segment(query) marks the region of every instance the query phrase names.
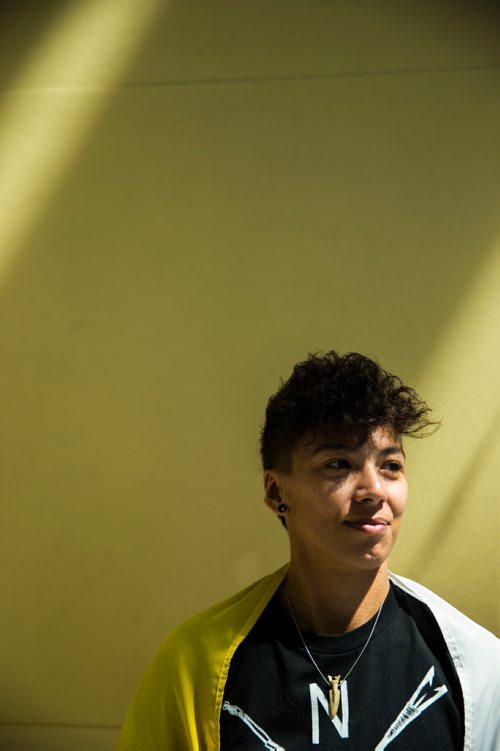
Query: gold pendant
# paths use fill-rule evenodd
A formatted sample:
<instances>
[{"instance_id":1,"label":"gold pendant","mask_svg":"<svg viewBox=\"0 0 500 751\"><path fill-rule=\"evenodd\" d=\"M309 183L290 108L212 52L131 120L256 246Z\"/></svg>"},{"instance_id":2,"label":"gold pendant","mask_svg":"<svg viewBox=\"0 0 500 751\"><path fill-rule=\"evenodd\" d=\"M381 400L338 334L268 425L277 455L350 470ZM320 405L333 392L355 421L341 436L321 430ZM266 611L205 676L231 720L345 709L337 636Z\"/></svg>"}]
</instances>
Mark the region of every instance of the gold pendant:
<instances>
[{"instance_id":1,"label":"gold pendant","mask_svg":"<svg viewBox=\"0 0 500 751\"><path fill-rule=\"evenodd\" d=\"M328 680L330 684L329 695L329 704L330 716L332 720L333 720L337 713L340 701L340 691L339 687L340 675L332 676L328 674Z\"/></svg>"}]
</instances>

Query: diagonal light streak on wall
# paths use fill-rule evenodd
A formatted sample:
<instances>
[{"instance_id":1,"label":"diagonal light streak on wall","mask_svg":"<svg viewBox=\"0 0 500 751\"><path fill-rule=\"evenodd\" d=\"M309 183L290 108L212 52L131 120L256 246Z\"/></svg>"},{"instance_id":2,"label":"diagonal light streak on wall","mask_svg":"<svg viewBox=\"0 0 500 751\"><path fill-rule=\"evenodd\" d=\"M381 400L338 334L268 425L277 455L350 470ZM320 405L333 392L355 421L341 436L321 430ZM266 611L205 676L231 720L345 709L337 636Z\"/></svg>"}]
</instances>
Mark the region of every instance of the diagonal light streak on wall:
<instances>
[{"instance_id":1,"label":"diagonal light streak on wall","mask_svg":"<svg viewBox=\"0 0 500 751\"><path fill-rule=\"evenodd\" d=\"M411 472L418 478L419 497L411 500L409 512L419 530L418 536L409 537L398 551L398 558L406 562L410 574L422 573L424 565L431 571L434 558L445 541L458 533L456 528L467 515L488 525L483 529L484 535L499 518L499 499L491 494L485 507L481 489L498 437L500 364L500 238L480 269L455 317L445 329L419 380L418 388L444 422L437 433L418 444L408 442ZM460 557L460 541L456 540L456 556Z\"/></svg>"},{"instance_id":2,"label":"diagonal light streak on wall","mask_svg":"<svg viewBox=\"0 0 500 751\"><path fill-rule=\"evenodd\" d=\"M48 205L59 182L84 141L120 77L160 11L165 12L165 4L158 0L143 0L133 3L116 0L82 0L70 4L48 29L46 35L25 64L10 90L2 93L0 117L0 204L2 208L2 221L0 227L0 284L4 282L15 261L24 239Z\"/></svg>"}]
</instances>

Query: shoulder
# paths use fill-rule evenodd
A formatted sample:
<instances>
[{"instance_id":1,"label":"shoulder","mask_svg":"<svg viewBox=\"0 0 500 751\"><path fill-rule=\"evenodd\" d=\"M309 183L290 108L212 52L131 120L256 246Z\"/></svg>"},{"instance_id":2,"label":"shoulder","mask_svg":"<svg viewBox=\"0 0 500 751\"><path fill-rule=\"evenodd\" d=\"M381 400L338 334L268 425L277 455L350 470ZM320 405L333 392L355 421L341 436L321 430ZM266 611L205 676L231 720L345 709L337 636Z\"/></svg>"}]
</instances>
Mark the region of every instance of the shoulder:
<instances>
[{"instance_id":1,"label":"shoulder","mask_svg":"<svg viewBox=\"0 0 500 751\"><path fill-rule=\"evenodd\" d=\"M466 685L482 687L486 694L495 695L499 688L500 643L496 636L472 620L438 595L422 585L409 579L391 574L390 578L394 585L425 605L430 609L441 631L463 687Z\"/></svg>"},{"instance_id":2,"label":"shoulder","mask_svg":"<svg viewBox=\"0 0 500 751\"><path fill-rule=\"evenodd\" d=\"M264 609L286 574L286 566L276 572L256 582L232 596L194 616L167 634L146 671L127 713L118 747L122 751L141 749L157 749L163 751L175 751L179 748L197 748L200 741L204 748L215 748L213 740L217 734L218 721L217 706L222 701L223 677L235 649Z\"/></svg>"},{"instance_id":3,"label":"shoulder","mask_svg":"<svg viewBox=\"0 0 500 751\"><path fill-rule=\"evenodd\" d=\"M239 643L250 630L260 615L285 576L288 567L284 566L275 572L253 583L240 591L202 611L176 627L164 638L156 659L180 658L184 661L199 660L205 654L210 654L212 658L219 651L225 652L235 641Z\"/></svg>"},{"instance_id":4,"label":"shoulder","mask_svg":"<svg viewBox=\"0 0 500 751\"><path fill-rule=\"evenodd\" d=\"M465 748L489 749L498 748L500 741L500 724L498 720L498 706L500 690L500 642L492 633L473 621L442 598L424 586L411 580L391 574L390 579L397 588L428 607L435 619L441 631L460 682L464 704Z\"/></svg>"},{"instance_id":5,"label":"shoulder","mask_svg":"<svg viewBox=\"0 0 500 751\"><path fill-rule=\"evenodd\" d=\"M470 639L498 648L500 644L496 636L474 621L431 590L419 583L391 573L389 577L395 586L422 602L430 608L438 623L443 630L446 638L448 630L455 634L465 636Z\"/></svg>"}]
</instances>

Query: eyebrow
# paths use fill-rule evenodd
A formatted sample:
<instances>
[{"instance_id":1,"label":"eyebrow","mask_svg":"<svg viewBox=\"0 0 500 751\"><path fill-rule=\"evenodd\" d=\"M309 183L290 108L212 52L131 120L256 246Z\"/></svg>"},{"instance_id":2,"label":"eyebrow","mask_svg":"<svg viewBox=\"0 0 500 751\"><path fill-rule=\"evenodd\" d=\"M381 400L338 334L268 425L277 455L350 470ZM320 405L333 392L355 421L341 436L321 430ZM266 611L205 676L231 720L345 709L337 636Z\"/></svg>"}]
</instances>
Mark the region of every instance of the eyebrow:
<instances>
[{"instance_id":1,"label":"eyebrow","mask_svg":"<svg viewBox=\"0 0 500 751\"><path fill-rule=\"evenodd\" d=\"M395 445L391 445L381 450L380 453L383 456L385 456L397 453L401 454L404 457L406 457L404 450L402 446Z\"/></svg>"},{"instance_id":2,"label":"eyebrow","mask_svg":"<svg viewBox=\"0 0 500 751\"><path fill-rule=\"evenodd\" d=\"M356 450L357 446L350 446L340 443L324 443L315 448L312 455L314 456L319 453L326 450L339 451L346 451L351 452ZM387 456L393 454L400 454L404 457L406 457L403 447L397 444L385 447L378 452L380 456Z\"/></svg>"},{"instance_id":3,"label":"eyebrow","mask_svg":"<svg viewBox=\"0 0 500 751\"><path fill-rule=\"evenodd\" d=\"M313 452L313 456L325 450L337 450L352 451L354 447L350 447L345 444L337 443L324 443L315 448Z\"/></svg>"}]
</instances>

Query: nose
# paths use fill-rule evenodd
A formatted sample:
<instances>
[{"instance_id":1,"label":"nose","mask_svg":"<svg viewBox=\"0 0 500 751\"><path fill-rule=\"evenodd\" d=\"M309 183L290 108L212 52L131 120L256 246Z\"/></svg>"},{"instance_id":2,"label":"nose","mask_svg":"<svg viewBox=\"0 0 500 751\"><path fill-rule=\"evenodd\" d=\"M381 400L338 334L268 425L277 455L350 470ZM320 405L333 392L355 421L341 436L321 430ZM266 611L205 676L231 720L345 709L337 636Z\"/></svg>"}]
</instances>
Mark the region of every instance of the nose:
<instances>
[{"instance_id":1,"label":"nose","mask_svg":"<svg viewBox=\"0 0 500 751\"><path fill-rule=\"evenodd\" d=\"M356 487L354 493L354 501L366 503L371 502L379 503L386 500L387 497L385 485L378 472L376 467L369 465L365 465L359 473Z\"/></svg>"}]
</instances>

